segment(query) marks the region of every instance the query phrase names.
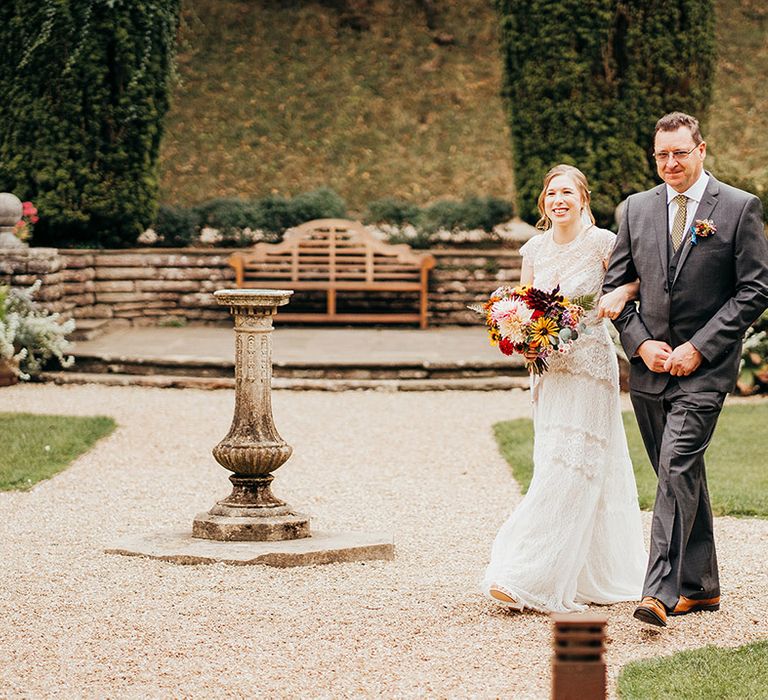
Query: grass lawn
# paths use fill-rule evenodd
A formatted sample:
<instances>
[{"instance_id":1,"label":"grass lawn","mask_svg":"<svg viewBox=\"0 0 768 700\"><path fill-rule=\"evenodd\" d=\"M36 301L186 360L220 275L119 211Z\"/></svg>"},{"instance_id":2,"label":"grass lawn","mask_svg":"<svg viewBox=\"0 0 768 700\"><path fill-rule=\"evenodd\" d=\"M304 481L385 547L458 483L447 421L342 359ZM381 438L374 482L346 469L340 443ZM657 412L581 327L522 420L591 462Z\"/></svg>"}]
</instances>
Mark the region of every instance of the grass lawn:
<instances>
[{"instance_id":1,"label":"grass lawn","mask_svg":"<svg viewBox=\"0 0 768 700\"><path fill-rule=\"evenodd\" d=\"M618 684L619 697L626 700L659 700L663 699L686 700L743 700L749 698L768 698L768 641L762 641L732 649L725 649L711 646L679 653L669 657L633 662L625 666L620 673Z\"/></svg>"},{"instance_id":2,"label":"grass lawn","mask_svg":"<svg viewBox=\"0 0 768 700\"><path fill-rule=\"evenodd\" d=\"M768 402L757 401L749 404L726 405L722 412L714 437L707 452L706 460L709 490L715 515L731 515L768 517L768 472L765 468L765 448L760 438L768 424ZM525 493L532 477L533 428L531 419L519 419L495 424L494 431L501 452L511 466L513 474ZM633 414L627 411L623 416L630 452L634 467L641 508L651 509L655 498L656 478L646 454Z\"/></svg>"},{"instance_id":3,"label":"grass lawn","mask_svg":"<svg viewBox=\"0 0 768 700\"><path fill-rule=\"evenodd\" d=\"M0 413L0 490L26 490L39 481L49 478L65 468L77 457L87 451L100 439L110 434L117 425L113 419L101 416L83 417L40 415L21 413Z\"/></svg>"}]
</instances>

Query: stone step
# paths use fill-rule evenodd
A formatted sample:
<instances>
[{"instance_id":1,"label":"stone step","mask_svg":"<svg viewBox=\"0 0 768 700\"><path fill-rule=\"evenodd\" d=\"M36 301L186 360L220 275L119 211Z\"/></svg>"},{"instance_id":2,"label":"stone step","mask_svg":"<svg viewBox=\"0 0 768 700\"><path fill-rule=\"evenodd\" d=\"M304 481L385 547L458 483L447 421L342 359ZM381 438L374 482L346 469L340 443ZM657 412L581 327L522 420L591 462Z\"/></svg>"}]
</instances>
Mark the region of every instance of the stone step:
<instances>
[{"instance_id":1,"label":"stone step","mask_svg":"<svg viewBox=\"0 0 768 700\"><path fill-rule=\"evenodd\" d=\"M471 362L390 361L364 362L278 362L273 362L273 374L274 378L349 380L398 380L515 377L528 378L521 358L502 358L497 361ZM210 378L234 378L234 362L215 358L175 356L153 357L136 357L81 353L75 352L74 372L135 375L167 375Z\"/></svg>"},{"instance_id":2,"label":"stone step","mask_svg":"<svg viewBox=\"0 0 768 700\"><path fill-rule=\"evenodd\" d=\"M273 378L272 390L322 391L373 390L387 392L414 391L506 391L512 389L528 390L529 378L520 376L493 376L489 377L474 377L411 379L363 379ZM113 386L131 386L187 389L192 388L208 390L221 389L234 389L235 378L168 375L159 375L58 371L40 373L40 381L58 384L97 384Z\"/></svg>"},{"instance_id":3,"label":"stone step","mask_svg":"<svg viewBox=\"0 0 768 700\"><path fill-rule=\"evenodd\" d=\"M73 341L82 341L95 339L103 335L109 328L110 319L82 318L77 318L75 330L70 334L69 339Z\"/></svg>"}]
</instances>

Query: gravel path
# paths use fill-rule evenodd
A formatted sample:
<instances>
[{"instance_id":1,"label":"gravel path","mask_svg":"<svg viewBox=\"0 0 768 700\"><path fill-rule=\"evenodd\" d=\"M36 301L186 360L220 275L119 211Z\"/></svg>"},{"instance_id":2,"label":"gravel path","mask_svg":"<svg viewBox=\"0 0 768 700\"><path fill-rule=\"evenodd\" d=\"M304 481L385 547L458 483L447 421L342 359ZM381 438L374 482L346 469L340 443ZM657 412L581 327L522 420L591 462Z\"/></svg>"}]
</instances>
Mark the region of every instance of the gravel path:
<instances>
[{"instance_id":1,"label":"gravel path","mask_svg":"<svg viewBox=\"0 0 768 700\"><path fill-rule=\"evenodd\" d=\"M548 698L551 626L546 615L508 613L485 602L476 589L494 533L520 495L492 439L490 426L496 421L529 414L526 392L484 393L276 392L273 396L275 424L296 453L277 474L275 492L312 517L312 527L328 530L385 530L395 533L396 560L280 570L261 566L184 566L102 553L124 535L191 525L192 518L228 491L225 471L210 457L210 450L229 429L234 393L83 386L31 385L0 389L0 410L113 415L120 428L63 473L25 493L0 493L0 697L124 697L410 698ZM723 587L723 610L674 620L661 632L632 621L630 603L599 609L609 616L609 675L612 689L622 663L711 643L736 645L768 637L768 624L762 603L768 596L768 521L721 518L716 523Z\"/></svg>"}]
</instances>

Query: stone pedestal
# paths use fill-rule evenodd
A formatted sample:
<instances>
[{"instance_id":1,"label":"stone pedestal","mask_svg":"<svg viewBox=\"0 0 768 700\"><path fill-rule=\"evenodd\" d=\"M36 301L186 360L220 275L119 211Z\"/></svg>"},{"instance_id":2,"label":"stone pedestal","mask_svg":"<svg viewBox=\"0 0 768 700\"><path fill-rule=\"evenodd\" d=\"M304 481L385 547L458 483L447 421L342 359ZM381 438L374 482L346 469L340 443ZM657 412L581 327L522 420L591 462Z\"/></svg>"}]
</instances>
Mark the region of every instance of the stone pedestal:
<instances>
[{"instance_id":1,"label":"stone pedestal","mask_svg":"<svg viewBox=\"0 0 768 700\"><path fill-rule=\"evenodd\" d=\"M272 371L271 348L272 319L278 307L287 304L293 292L288 290L218 290L214 295L219 304L228 306L234 318L236 345L235 367L236 393L234 415L229 433L212 451L217 462L234 474L229 478L234 488L228 497L219 501L206 513L199 514L193 521L193 537L224 541L275 541L310 537L309 518L294 512L284 501L275 497L271 490L272 473L290 457L292 449L279 435L274 425L271 406L271 387Z\"/></svg>"},{"instance_id":2,"label":"stone pedestal","mask_svg":"<svg viewBox=\"0 0 768 700\"><path fill-rule=\"evenodd\" d=\"M185 565L223 563L234 565L261 565L284 568L335 563L394 559L394 546L392 535L387 533L366 533L352 532L346 533L314 532L311 537L273 542L224 542L190 537L188 532L170 530L125 538L105 552L129 556L138 556Z\"/></svg>"},{"instance_id":3,"label":"stone pedestal","mask_svg":"<svg viewBox=\"0 0 768 700\"><path fill-rule=\"evenodd\" d=\"M235 371L236 389L234 417L229 433L213 450L214 458L231 473L232 493L194 519L192 532L167 531L128 537L106 549L107 553L141 556L182 564L197 564L219 562L234 564L256 564L285 567L368 560L390 560L394 558L393 536L386 533L360 533L310 532L308 517L295 512L271 492L272 473L290 458L292 449L279 435L274 425L271 407L271 343L272 319L278 307L287 303L292 290L222 290L215 293L218 302L228 306L235 319L236 351Z\"/></svg>"}]
</instances>

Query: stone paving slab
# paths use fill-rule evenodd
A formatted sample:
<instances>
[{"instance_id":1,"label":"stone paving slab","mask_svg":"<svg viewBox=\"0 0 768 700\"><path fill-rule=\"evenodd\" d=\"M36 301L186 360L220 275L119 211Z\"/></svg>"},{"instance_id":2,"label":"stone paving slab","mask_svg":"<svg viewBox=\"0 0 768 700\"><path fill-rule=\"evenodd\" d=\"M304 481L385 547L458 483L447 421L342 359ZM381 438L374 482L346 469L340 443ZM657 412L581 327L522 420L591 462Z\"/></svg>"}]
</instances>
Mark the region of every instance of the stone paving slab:
<instances>
[{"instance_id":1,"label":"stone paving slab","mask_svg":"<svg viewBox=\"0 0 768 700\"><path fill-rule=\"evenodd\" d=\"M180 564L205 564L222 563L238 565L267 565L281 568L335 563L394 559L395 553L394 541L392 534L351 532L339 533L317 531L307 538L273 542L223 542L193 538L189 531L169 530L127 537L105 549L105 553L133 556L140 556Z\"/></svg>"},{"instance_id":2,"label":"stone paving slab","mask_svg":"<svg viewBox=\"0 0 768 700\"><path fill-rule=\"evenodd\" d=\"M294 378L272 377L272 390L315 391L360 391L371 390L387 392L410 391L494 391L514 389L529 389L530 382L529 377L507 376L484 377L404 379L358 379ZM235 387L234 377L200 377L177 375L141 375L117 373L98 374L61 371L41 373L41 381L62 385L95 384L110 386L131 386L185 389L230 389Z\"/></svg>"},{"instance_id":3,"label":"stone paving slab","mask_svg":"<svg viewBox=\"0 0 768 700\"><path fill-rule=\"evenodd\" d=\"M483 324L475 326L436 327L422 330L382 328L276 327L273 336L273 362L311 362L321 364L345 362L382 363L424 362L465 364L495 362L505 359L497 349L489 344ZM74 354L143 358L172 357L233 362L234 356L234 330L230 327L189 325L185 327L139 327L115 330L93 340L75 342Z\"/></svg>"}]
</instances>

